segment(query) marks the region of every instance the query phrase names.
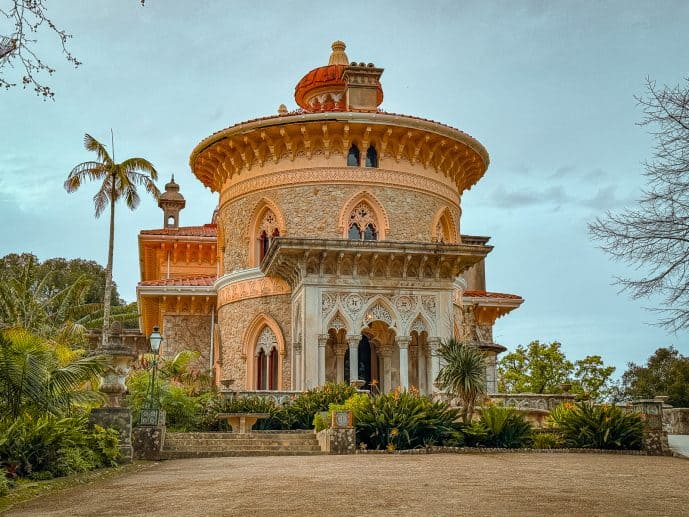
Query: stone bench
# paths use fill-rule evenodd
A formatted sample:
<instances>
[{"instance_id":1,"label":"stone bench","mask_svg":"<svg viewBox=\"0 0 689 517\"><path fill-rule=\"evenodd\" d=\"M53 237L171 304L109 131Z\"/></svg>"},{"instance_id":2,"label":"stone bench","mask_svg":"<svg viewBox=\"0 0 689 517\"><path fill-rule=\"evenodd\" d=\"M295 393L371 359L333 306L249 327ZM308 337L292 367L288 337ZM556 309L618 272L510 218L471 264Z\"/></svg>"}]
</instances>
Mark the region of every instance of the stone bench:
<instances>
[{"instance_id":1,"label":"stone bench","mask_svg":"<svg viewBox=\"0 0 689 517\"><path fill-rule=\"evenodd\" d=\"M272 415L268 413L221 413L216 415L216 419L222 420L226 420L231 428L232 432L244 434L251 432L254 425L258 420L268 418Z\"/></svg>"}]
</instances>

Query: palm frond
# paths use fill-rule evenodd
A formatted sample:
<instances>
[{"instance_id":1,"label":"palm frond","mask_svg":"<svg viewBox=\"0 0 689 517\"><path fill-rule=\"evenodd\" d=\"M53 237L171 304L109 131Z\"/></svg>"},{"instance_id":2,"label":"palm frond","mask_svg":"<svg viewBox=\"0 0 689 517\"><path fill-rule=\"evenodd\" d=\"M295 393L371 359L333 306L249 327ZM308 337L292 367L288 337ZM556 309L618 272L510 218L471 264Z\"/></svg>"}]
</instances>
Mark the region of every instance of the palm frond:
<instances>
[{"instance_id":1,"label":"palm frond","mask_svg":"<svg viewBox=\"0 0 689 517\"><path fill-rule=\"evenodd\" d=\"M109 176L103 183L98 191L93 198L95 210L95 215L98 219L108 205L110 201L111 191L111 184L112 180Z\"/></svg>"},{"instance_id":2,"label":"palm frond","mask_svg":"<svg viewBox=\"0 0 689 517\"><path fill-rule=\"evenodd\" d=\"M107 166L111 165L113 162L105 146L98 141L89 134L85 134L84 141L84 145L87 150L97 153L98 160Z\"/></svg>"},{"instance_id":3,"label":"palm frond","mask_svg":"<svg viewBox=\"0 0 689 517\"><path fill-rule=\"evenodd\" d=\"M120 163L120 167L121 166L128 176L135 172L141 171L148 174L152 180L157 180L158 176L155 167L147 160L143 158L135 157L134 158L130 158Z\"/></svg>"},{"instance_id":4,"label":"palm frond","mask_svg":"<svg viewBox=\"0 0 689 517\"><path fill-rule=\"evenodd\" d=\"M101 163L93 161L87 161L79 164L73 168L64 184L65 190L69 193L75 192L80 187L84 180L94 180L104 178L107 174L107 168Z\"/></svg>"}]
</instances>

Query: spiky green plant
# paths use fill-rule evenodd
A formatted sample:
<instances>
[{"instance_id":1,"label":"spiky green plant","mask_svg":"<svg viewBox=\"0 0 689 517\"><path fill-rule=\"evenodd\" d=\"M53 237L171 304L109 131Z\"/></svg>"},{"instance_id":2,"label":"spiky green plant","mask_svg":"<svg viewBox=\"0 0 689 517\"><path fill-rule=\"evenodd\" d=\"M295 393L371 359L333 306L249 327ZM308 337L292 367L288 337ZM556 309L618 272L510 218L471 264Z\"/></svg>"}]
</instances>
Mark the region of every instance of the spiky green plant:
<instances>
[{"instance_id":1,"label":"spiky green plant","mask_svg":"<svg viewBox=\"0 0 689 517\"><path fill-rule=\"evenodd\" d=\"M522 414L513 408L495 405L489 405L480 409L480 422L485 428L487 432L482 444L489 447L506 448L519 448L524 446L527 442L531 433L531 427Z\"/></svg>"},{"instance_id":2,"label":"spiky green plant","mask_svg":"<svg viewBox=\"0 0 689 517\"><path fill-rule=\"evenodd\" d=\"M602 449L640 449L642 445L643 429L643 423L638 413L627 412L616 406L607 404L597 405L590 402L581 402L574 404L568 404L559 406L549 414L549 424L558 429L563 438L566 445L570 447Z\"/></svg>"},{"instance_id":3,"label":"spiky green plant","mask_svg":"<svg viewBox=\"0 0 689 517\"><path fill-rule=\"evenodd\" d=\"M436 380L442 388L447 390L458 398L462 405L462 420L466 423L471 419L476 403L486 395L486 370L485 357L476 346L464 343L452 338L441 343L439 352L445 364L441 369Z\"/></svg>"}]
</instances>

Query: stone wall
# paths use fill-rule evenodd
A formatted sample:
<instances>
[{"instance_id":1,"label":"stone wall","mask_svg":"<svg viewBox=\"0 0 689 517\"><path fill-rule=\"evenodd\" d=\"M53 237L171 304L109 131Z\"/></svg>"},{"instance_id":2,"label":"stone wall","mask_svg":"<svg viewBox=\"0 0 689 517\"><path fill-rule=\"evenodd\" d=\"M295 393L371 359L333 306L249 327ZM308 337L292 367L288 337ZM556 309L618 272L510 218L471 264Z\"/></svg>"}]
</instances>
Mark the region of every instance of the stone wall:
<instances>
[{"instance_id":1,"label":"stone wall","mask_svg":"<svg viewBox=\"0 0 689 517\"><path fill-rule=\"evenodd\" d=\"M668 409L663 409L663 425L668 434L677 435L689 435L689 408L670 408Z\"/></svg>"},{"instance_id":2,"label":"stone wall","mask_svg":"<svg viewBox=\"0 0 689 517\"><path fill-rule=\"evenodd\" d=\"M163 328L164 340L162 344L162 352L164 357L169 358L184 350L198 351L200 355L198 360L190 366L203 370L209 369L211 330L211 315L165 315L163 321Z\"/></svg>"},{"instance_id":3,"label":"stone wall","mask_svg":"<svg viewBox=\"0 0 689 517\"><path fill-rule=\"evenodd\" d=\"M247 299L227 304L218 309L218 320L221 338L220 349L220 379L234 379L233 389L249 389L250 384L246 377L247 371L246 360L254 360L253 354L244 358L244 339L248 329L255 318L261 314L265 314L275 320L280 328L285 344L285 355L281 357L282 361L282 385L279 389L289 389L291 385L291 370L290 366L292 357L291 312L290 294ZM256 343L250 343L248 347L252 350Z\"/></svg>"},{"instance_id":4,"label":"stone wall","mask_svg":"<svg viewBox=\"0 0 689 517\"><path fill-rule=\"evenodd\" d=\"M343 238L342 230L338 226L341 211L350 198L363 191L371 193L382 204L389 221L389 229L384 240L403 241L432 241L434 216L444 207L449 208L456 226L459 218L459 206L434 195L390 186L367 185L314 184L286 186L248 194L223 204L219 213L219 222L225 230L224 257L224 269L226 273L238 269L256 266L248 263L248 250L255 237L249 235L250 219L261 199L267 198L274 202L282 214L285 224L284 236L315 238ZM357 171L349 170L353 174Z\"/></svg>"}]
</instances>

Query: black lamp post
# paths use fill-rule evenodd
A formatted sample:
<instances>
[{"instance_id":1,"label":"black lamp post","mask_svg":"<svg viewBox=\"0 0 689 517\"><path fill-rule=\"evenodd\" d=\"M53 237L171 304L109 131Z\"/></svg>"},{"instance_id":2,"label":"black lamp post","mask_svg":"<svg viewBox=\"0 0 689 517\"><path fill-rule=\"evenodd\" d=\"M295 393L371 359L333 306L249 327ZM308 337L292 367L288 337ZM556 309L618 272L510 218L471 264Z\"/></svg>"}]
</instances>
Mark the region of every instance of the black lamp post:
<instances>
[{"instance_id":1,"label":"black lamp post","mask_svg":"<svg viewBox=\"0 0 689 517\"><path fill-rule=\"evenodd\" d=\"M150 381L147 393L146 401L141 411L139 425L144 426L153 426L164 425L165 421L165 412L161 410L156 395L156 385L157 363L158 355L163 338L159 331L159 327L155 325L149 338L150 344L150 349L153 355L153 358L150 369L151 369Z\"/></svg>"}]
</instances>

